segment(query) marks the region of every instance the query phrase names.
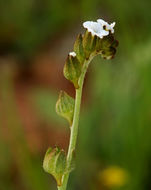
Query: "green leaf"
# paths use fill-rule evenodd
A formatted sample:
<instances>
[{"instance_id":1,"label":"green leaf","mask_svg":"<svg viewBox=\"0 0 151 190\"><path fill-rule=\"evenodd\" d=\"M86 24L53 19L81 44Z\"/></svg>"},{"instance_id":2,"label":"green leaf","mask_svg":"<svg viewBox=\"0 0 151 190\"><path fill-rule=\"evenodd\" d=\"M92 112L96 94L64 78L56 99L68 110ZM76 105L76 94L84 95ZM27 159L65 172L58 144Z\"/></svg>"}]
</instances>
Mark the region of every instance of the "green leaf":
<instances>
[{"instance_id":1,"label":"green leaf","mask_svg":"<svg viewBox=\"0 0 151 190\"><path fill-rule=\"evenodd\" d=\"M75 102L73 98L69 96L66 92L62 91L61 90L59 97L59 98L56 104L56 111L58 114L59 115L63 117L68 120L68 121L71 127L73 119L74 107Z\"/></svg>"},{"instance_id":2,"label":"green leaf","mask_svg":"<svg viewBox=\"0 0 151 190\"><path fill-rule=\"evenodd\" d=\"M83 46L83 38L81 34L79 35L78 36L74 44L74 52L76 53L77 57L81 64L84 62L85 58L85 54Z\"/></svg>"},{"instance_id":3,"label":"green leaf","mask_svg":"<svg viewBox=\"0 0 151 190\"><path fill-rule=\"evenodd\" d=\"M75 88L79 88L78 82L79 76L80 78L82 66L76 56L68 55L64 68L63 72L65 77L65 78L72 82L74 84Z\"/></svg>"},{"instance_id":4,"label":"green leaf","mask_svg":"<svg viewBox=\"0 0 151 190\"><path fill-rule=\"evenodd\" d=\"M64 150L61 150L57 147L53 149L51 148L48 149L45 155L43 163L43 167L45 171L46 172L52 175L56 180L58 186L61 186L62 184L62 178L65 172L66 166L66 156Z\"/></svg>"}]
</instances>

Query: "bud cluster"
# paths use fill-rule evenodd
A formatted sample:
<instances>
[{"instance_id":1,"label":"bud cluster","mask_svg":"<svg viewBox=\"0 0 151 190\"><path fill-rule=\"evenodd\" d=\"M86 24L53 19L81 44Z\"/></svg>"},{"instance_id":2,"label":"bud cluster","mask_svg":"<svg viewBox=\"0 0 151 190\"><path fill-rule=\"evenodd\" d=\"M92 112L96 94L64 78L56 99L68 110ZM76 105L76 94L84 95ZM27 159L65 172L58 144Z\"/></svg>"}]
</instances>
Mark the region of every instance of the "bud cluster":
<instances>
[{"instance_id":1,"label":"bud cluster","mask_svg":"<svg viewBox=\"0 0 151 190\"><path fill-rule=\"evenodd\" d=\"M67 79L74 84L75 88L79 88L78 82L80 75L81 75L84 63L91 57L93 56L93 57L100 54L104 59L112 59L114 56L116 52L116 48L118 45L118 41L114 39L114 35L113 37L115 22L110 25L106 22L101 19L98 19L97 22L88 21L83 24L84 28L86 28L86 33L85 31L84 35L79 34L74 44L74 51L69 53L63 70L65 78Z\"/></svg>"}]
</instances>

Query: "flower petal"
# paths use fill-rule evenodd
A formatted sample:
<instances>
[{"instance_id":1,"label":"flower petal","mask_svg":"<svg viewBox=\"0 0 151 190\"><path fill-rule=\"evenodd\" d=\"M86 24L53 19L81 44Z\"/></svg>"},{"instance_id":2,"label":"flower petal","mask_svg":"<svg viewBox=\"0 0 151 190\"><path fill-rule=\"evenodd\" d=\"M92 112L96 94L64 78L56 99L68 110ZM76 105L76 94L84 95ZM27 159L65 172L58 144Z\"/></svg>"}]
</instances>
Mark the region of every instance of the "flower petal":
<instances>
[{"instance_id":1,"label":"flower petal","mask_svg":"<svg viewBox=\"0 0 151 190\"><path fill-rule=\"evenodd\" d=\"M103 38L103 36L107 36L109 33L109 32L104 30L102 24L98 23L99 22L88 21L83 23L84 28L85 28L90 32L92 32L90 33L94 36L95 35L99 37L99 38Z\"/></svg>"},{"instance_id":2,"label":"flower petal","mask_svg":"<svg viewBox=\"0 0 151 190\"><path fill-rule=\"evenodd\" d=\"M103 20L102 19L98 19L97 22L101 24L103 28L104 26L107 27L103 30L111 31L111 33L114 33L114 29L113 29L115 25L115 22L114 22L110 24L109 24Z\"/></svg>"},{"instance_id":3,"label":"flower petal","mask_svg":"<svg viewBox=\"0 0 151 190\"><path fill-rule=\"evenodd\" d=\"M69 55L75 57L76 55L76 53L74 52L70 52Z\"/></svg>"}]
</instances>

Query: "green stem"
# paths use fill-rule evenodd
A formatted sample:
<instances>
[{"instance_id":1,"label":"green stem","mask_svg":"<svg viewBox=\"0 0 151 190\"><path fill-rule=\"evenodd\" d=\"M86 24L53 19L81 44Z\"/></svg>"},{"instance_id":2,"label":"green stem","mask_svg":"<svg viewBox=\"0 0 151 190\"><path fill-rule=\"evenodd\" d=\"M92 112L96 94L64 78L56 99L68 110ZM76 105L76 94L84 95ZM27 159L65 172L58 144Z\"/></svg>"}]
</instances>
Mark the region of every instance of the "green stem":
<instances>
[{"instance_id":1,"label":"green stem","mask_svg":"<svg viewBox=\"0 0 151 190\"><path fill-rule=\"evenodd\" d=\"M79 118L80 110L81 101L83 85L84 79L88 66L91 61L93 57L92 55L88 60L86 60L83 66L83 69L80 77L78 83L80 88L76 89L75 106L74 112L73 121L71 128L71 130L69 146L67 157L67 167L69 168L71 164L72 160L73 151L75 151L77 139L78 131ZM63 179L62 186L58 187L58 190L66 190L69 176L70 173L66 173L63 177Z\"/></svg>"}]
</instances>

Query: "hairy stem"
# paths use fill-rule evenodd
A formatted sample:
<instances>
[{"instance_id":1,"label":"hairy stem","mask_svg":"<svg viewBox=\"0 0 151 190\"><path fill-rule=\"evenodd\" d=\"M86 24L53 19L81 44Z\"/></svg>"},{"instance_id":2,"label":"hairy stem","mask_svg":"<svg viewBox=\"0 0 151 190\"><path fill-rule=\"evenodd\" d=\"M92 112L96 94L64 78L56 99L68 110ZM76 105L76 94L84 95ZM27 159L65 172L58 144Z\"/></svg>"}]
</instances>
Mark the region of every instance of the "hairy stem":
<instances>
[{"instance_id":1,"label":"hairy stem","mask_svg":"<svg viewBox=\"0 0 151 190\"><path fill-rule=\"evenodd\" d=\"M69 168L71 164L72 160L72 156L74 151L75 151L77 139L78 131L79 118L80 110L81 101L83 85L84 79L88 66L91 61L93 57L92 55L88 60L86 60L83 66L83 69L80 77L78 83L80 88L76 89L75 106L74 111L73 122L71 127L71 131L70 138L69 147L67 157L67 167ZM66 173L63 177L63 179L62 186L58 187L58 190L66 190L69 176L70 173Z\"/></svg>"}]
</instances>

